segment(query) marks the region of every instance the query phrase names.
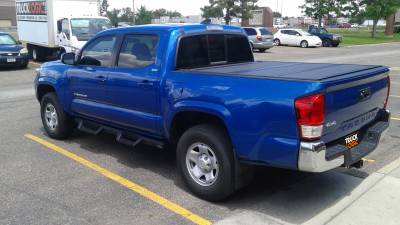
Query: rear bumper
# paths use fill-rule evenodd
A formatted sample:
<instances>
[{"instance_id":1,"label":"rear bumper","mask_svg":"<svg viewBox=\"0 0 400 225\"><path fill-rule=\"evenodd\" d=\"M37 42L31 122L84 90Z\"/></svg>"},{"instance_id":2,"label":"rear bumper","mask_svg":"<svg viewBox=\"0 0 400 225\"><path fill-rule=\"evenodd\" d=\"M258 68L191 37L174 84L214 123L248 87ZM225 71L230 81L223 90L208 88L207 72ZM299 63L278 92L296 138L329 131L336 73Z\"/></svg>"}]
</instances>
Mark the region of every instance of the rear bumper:
<instances>
[{"instance_id":1,"label":"rear bumper","mask_svg":"<svg viewBox=\"0 0 400 225\"><path fill-rule=\"evenodd\" d=\"M253 48L256 49L268 49L273 47L274 46L273 41L268 41L264 42L255 42L251 44L253 44Z\"/></svg>"},{"instance_id":2,"label":"rear bumper","mask_svg":"<svg viewBox=\"0 0 400 225\"><path fill-rule=\"evenodd\" d=\"M340 166L344 166L348 167L357 162L376 149L380 141L387 131L389 126L390 115L390 111L382 111L377 120L372 124L365 128L363 137L360 141L359 145L349 151L345 146L339 144L331 145L326 145L323 141L309 142L301 142L298 161L298 168L300 171L315 172L322 172L330 170Z\"/></svg>"}]
</instances>

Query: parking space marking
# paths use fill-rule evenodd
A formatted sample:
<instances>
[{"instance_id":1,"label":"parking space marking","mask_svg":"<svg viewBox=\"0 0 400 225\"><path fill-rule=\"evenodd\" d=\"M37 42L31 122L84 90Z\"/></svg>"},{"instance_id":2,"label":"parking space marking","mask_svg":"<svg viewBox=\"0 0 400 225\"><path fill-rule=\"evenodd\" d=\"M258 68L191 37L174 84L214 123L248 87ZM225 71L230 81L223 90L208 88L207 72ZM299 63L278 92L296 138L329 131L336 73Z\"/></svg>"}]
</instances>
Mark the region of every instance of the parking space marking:
<instances>
[{"instance_id":1,"label":"parking space marking","mask_svg":"<svg viewBox=\"0 0 400 225\"><path fill-rule=\"evenodd\" d=\"M62 148L45 140L31 134L25 134L24 136L29 139L46 147L71 159L89 168L111 180L152 201L181 216L191 221L196 224L206 225L211 224L211 222L192 212L182 207L175 203L170 201L163 197L125 178L111 172L104 168Z\"/></svg>"},{"instance_id":2,"label":"parking space marking","mask_svg":"<svg viewBox=\"0 0 400 225\"><path fill-rule=\"evenodd\" d=\"M390 118L393 120L395 120L400 121L400 118L392 117Z\"/></svg>"},{"instance_id":3,"label":"parking space marking","mask_svg":"<svg viewBox=\"0 0 400 225\"><path fill-rule=\"evenodd\" d=\"M33 65L39 66L43 65L42 64L30 61L29 63Z\"/></svg>"},{"instance_id":4,"label":"parking space marking","mask_svg":"<svg viewBox=\"0 0 400 225\"><path fill-rule=\"evenodd\" d=\"M396 98L400 98L400 96L396 95L390 95L390 97Z\"/></svg>"}]
</instances>

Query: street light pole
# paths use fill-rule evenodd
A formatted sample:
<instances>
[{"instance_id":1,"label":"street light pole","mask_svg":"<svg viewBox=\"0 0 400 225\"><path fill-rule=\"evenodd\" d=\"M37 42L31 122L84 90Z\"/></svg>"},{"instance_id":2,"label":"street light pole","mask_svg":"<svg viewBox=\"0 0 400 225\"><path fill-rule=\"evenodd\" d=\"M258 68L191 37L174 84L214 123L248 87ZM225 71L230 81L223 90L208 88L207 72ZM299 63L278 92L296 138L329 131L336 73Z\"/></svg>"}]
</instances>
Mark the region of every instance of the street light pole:
<instances>
[{"instance_id":1,"label":"street light pole","mask_svg":"<svg viewBox=\"0 0 400 225\"><path fill-rule=\"evenodd\" d=\"M132 6L133 18L133 25L135 25L135 0L132 0L133 4Z\"/></svg>"}]
</instances>

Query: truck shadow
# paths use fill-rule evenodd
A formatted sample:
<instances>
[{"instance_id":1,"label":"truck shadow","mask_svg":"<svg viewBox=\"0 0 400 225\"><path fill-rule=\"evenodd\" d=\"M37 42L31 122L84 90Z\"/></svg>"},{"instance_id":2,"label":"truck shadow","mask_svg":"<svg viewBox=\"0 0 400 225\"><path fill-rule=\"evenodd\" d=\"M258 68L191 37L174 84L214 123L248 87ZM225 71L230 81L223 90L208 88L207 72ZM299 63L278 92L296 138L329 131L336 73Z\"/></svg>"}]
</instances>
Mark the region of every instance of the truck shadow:
<instances>
[{"instance_id":1,"label":"truck shadow","mask_svg":"<svg viewBox=\"0 0 400 225\"><path fill-rule=\"evenodd\" d=\"M166 179L173 181L175 185L189 196L194 202L192 207L203 206L207 205L207 211L212 210L216 212L210 219L215 220L219 220L226 216L235 215L239 212L246 211L258 212L285 222L295 224L304 223L317 215L351 193L362 181L362 179L333 171L320 174L312 174L286 170L261 167L257 167L255 171L255 178L248 186L240 190L231 197L223 202L213 203L208 203L191 196L191 194L184 185L177 171L175 156L173 152L143 145L132 148L116 143L113 136L104 134L97 136L85 135L80 132L76 132L73 137L65 142L79 144L82 149L97 154L104 154L112 157L118 160L118 162L132 169L143 169L162 176ZM153 182L149 179L147 180L139 180L146 186L146 182ZM211 216L204 214L205 218Z\"/></svg>"}]
</instances>

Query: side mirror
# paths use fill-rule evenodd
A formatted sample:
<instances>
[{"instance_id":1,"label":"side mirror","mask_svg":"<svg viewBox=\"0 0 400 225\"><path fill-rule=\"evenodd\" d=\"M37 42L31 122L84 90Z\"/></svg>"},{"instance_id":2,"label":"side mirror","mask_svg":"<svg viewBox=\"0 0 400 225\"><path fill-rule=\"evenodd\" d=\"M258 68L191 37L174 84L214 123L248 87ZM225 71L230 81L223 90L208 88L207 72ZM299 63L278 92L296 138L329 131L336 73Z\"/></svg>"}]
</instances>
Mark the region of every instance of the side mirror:
<instances>
[{"instance_id":1,"label":"side mirror","mask_svg":"<svg viewBox=\"0 0 400 225\"><path fill-rule=\"evenodd\" d=\"M76 54L72 52L68 53L64 53L61 57L61 62L68 65L75 65L77 61L76 58Z\"/></svg>"},{"instance_id":2,"label":"side mirror","mask_svg":"<svg viewBox=\"0 0 400 225\"><path fill-rule=\"evenodd\" d=\"M22 45L22 42L21 41L17 41L18 46L19 45Z\"/></svg>"},{"instance_id":3,"label":"side mirror","mask_svg":"<svg viewBox=\"0 0 400 225\"><path fill-rule=\"evenodd\" d=\"M301 36L301 34L296 34L296 36Z\"/></svg>"},{"instance_id":4,"label":"side mirror","mask_svg":"<svg viewBox=\"0 0 400 225\"><path fill-rule=\"evenodd\" d=\"M57 32L60 33L62 32L62 20L58 20L57 23Z\"/></svg>"}]
</instances>

